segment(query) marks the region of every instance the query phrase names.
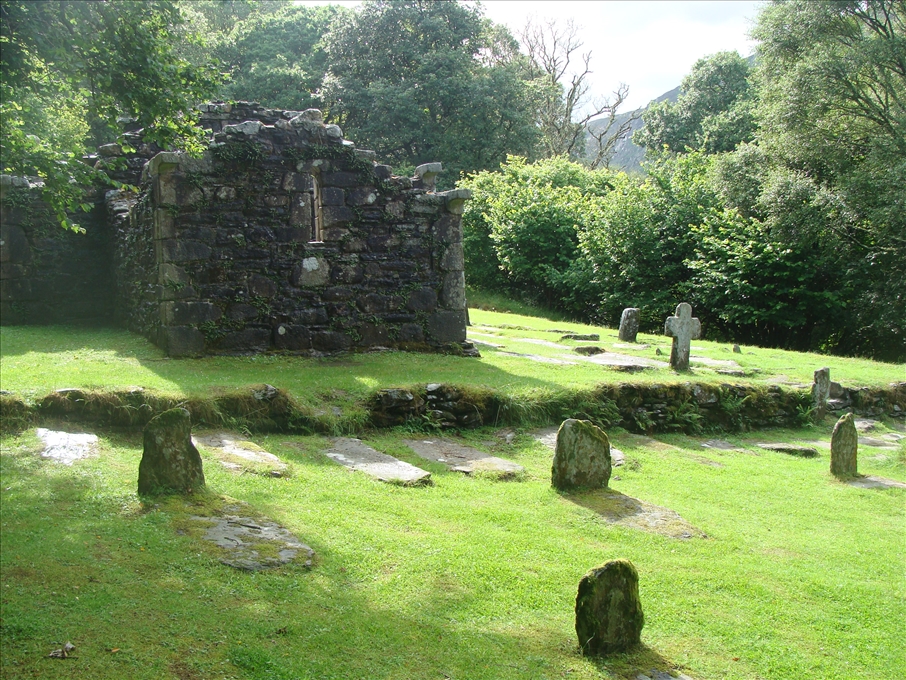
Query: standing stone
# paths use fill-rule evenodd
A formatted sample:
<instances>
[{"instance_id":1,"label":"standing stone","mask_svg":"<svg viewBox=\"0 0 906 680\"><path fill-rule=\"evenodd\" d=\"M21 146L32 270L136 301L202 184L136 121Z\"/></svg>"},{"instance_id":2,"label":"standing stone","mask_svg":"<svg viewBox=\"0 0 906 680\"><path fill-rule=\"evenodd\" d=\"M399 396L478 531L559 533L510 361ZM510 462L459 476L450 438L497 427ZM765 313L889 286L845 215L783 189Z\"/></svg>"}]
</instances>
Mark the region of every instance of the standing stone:
<instances>
[{"instance_id":1,"label":"standing stone","mask_svg":"<svg viewBox=\"0 0 906 680\"><path fill-rule=\"evenodd\" d=\"M552 468L552 485L559 490L606 487L611 475L612 465L609 440L606 434L599 428L587 420L568 419L562 423L558 433Z\"/></svg>"},{"instance_id":2,"label":"standing stone","mask_svg":"<svg viewBox=\"0 0 906 680\"><path fill-rule=\"evenodd\" d=\"M629 560L620 559L611 561L588 572L579 583L575 609L576 622L575 626L582 655L597 656L625 651L639 644L641 631L644 624L644 617L638 590L638 572Z\"/></svg>"},{"instance_id":3,"label":"standing stone","mask_svg":"<svg viewBox=\"0 0 906 680\"><path fill-rule=\"evenodd\" d=\"M191 422L189 412L182 408L175 408L158 415L149 422L144 429L143 454L139 468L138 491L139 495L154 495L164 493L188 493L202 488L205 484L201 458L191 439Z\"/></svg>"},{"instance_id":4,"label":"standing stone","mask_svg":"<svg viewBox=\"0 0 906 680\"><path fill-rule=\"evenodd\" d=\"M627 308L622 311L619 329L619 340L626 342L635 342L639 327L639 320L640 310L637 308Z\"/></svg>"},{"instance_id":5,"label":"standing stone","mask_svg":"<svg viewBox=\"0 0 906 680\"><path fill-rule=\"evenodd\" d=\"M812 388L812 397L813 409L815 418L819 421L824 418L826 411L827 401L830 395L830 369L826 367L814 372L814 380Z\"/></svg>"},{"instance_id":6,"label":"standing stone","mask_svg":"<svg viewBox=\"0 0 906 680\"><path fill-rule=\"evenodd\" d=\"M677 371L689 371L689 359L691 344L691 340L699 338L701 334L701 325L699 319L691 316L692 307L688 303L682 302L676 308L675 316L668 317L665 323L665 335L673 337L670 359L670 365Z\"/></svg>"},{"instance_id":7,"label":"standing stone","mask_svg":"<svg viewBox=\"0 0 906 680\"><path fill-rule=\"evenodd\" d=\"M833 430L831 442L831 473L838 478L848 478L857 476L857 457L858 435L853 416L850 412L840 418Z\"/></svg>"}]
</instances>

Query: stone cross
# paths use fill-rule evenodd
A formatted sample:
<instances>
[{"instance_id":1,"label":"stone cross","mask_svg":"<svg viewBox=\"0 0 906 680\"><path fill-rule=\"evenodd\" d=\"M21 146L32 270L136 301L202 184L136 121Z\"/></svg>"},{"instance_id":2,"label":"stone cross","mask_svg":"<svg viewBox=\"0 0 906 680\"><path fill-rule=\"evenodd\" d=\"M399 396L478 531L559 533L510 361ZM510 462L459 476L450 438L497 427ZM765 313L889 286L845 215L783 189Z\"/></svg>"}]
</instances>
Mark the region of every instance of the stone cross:
<instances>
[{"instance_id":1,"label":"stone cross","mask_svg":"<svg viewBox=\"0 0 906 680\"><path fill-rule=\"evenodd\" d=\"M670 361L672 368L677 371L687 371L689 367L690 341L699 338L701 334L701 324L699 319L691 316L692 308L688 303L682 302L676 308L675 316L668 317L665 323L665 335L673 337Z\"/></svg>"}]
</instances>

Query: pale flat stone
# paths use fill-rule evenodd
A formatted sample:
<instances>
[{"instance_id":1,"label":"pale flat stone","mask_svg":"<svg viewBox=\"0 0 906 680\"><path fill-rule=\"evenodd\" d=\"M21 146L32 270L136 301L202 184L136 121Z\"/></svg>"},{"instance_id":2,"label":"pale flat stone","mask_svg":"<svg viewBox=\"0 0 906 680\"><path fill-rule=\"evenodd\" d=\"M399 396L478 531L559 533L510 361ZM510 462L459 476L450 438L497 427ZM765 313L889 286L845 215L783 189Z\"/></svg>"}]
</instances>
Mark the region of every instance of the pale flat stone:
<instances>
[{"instance_id":1,"label":"pale flat stone","mask_svg":"<svg viewBox=\"0 0 906 680\"><path fill-rule=\"evenodd\" d=\"M678 675L672 675L667 672L652 669L638 674L635 678L635 680L694 680L690 677L681 673Z\"/></svg>"},{"instance_id":2,"label":"pale flat stone","mask_svg":"<svg viewBox=\"0 0 906 680\"><path fill-rule=\"evenodd\" d=\"M326 451L326 455L336 462L350 469L362 472L381 481L402 484L408 486L430 483L430 473L417 467L376 450L355 438L338 438L333 440L331 448Z\"/></svg>"},{"instance_id":3,"label":"pale flat stone","mask_svg":"<svg viewBox=\"0 0 906 680\"><path fill-rule=\"evenodd\" d=\"M722 440L712 439L701 442L701 446L705 448L709 448L721 450L741 450L737 446Z\"/></svg>"},{"instance_id":4,"label":"pale flat stone","mask_svg":"<svg viewBox=\"0 0 906 680\"><path fill-rule=\"evenodd\" d=\"M622 349L639 350L644 350L650 348L650 344L638 343L628 343L616 342L618 343L613 343L613 347Z\"/></svg>"},{"instance_id":5,"label":"pale flat stone","mask_svg":"<svg viewBox=\"0 0 906 680\"><path fill-rule=\"evenodd\" d=\"M870 431L878 427L880 423L878 421L870 419L857 418L854 422L856 428L858 432L862 433Z\"/></svg>"},{"instance_id":6,"label":"pale flat stone","mask_svg":"<svg viewBox=\"0 0 906 680\"><path fill-rule=\"evenodd\" d=\"M504 355L518 357L541 363L544 363L558 365L576 365L576 362L563 360L554 358L537 355L504 351L499 353Z\"/></svg>"},{"instance_id":7,"label":"pale flat stone","mask_svg":"<svg viewBox=\"0 0 906 680\"><path fill-rule=\"evenodd\" d=\"M906 483L886 478L868 475L848 480L844 483L855 487L872 489L877 488L906 488Z\"/></svg>"},{"instance_id":8,"label":"pale flat stone","mask_svg":"<svg viewBox=\"0 0 906 680\"><path fill-rule=\"evenodd\" d=\"M884 439L871 437L858 437L858 442L859 446L868 446L878 448L895 448L897 447L895 442L888 439Z\"/></svg>"},{"instance_id":9,"label":"pale flat stone","mask_svg":"<svg viewBox=\"0 0 906 680\"><path fill-rule=\"evenodd\" d=\"M527 338L515 338L516 341L548 347L550 348L563 349L564 345L549 341L548 340Z\"/></svg>"},{"instance_id":10,"label":"pale flat stone","mask_svg":"<svg viewBox=\"0 0 906 680\"><path fill-rule=\"evenodd\" d=\"M556 443L559 426L554 426L538 430L532 433L533 438L541 443L553 451L556 451ZM611 441L610 451L611 459L611 463L613 467L618 467L625 464L625 454L620 450L614 447Z\"/></svg>"},{"instance_id":11,"label":"pale flat stone","mask_svg":"<svg viewBox=\"0 0 906 680\"><path fill-rule=\"evenodd\" d=\"M468 341L476 345L478 345L493 348L500 348L505 346L503 345L486 341L478 340L469 335Z\"/></svg>"},{"instance_id":12,"label":"pale flat stone","mask_svg":"<svg viewBox=\"0 0 906 680\"><path fill-rule=\"evenodd\" d=\"M252 442L235 436L229 433L214 433L203 435L195 435L191 438L196 447L202 447L214 454L223 466L235 471L241 471L246 469L246 463L253 463L264 467L271 476L283 476L287 468L287 464L271 453Z\"/></svg>"},{"instance_id":13,"label":"pale flat stone","mask_svg":"<svg viewBox=\"0 0 906 680\"><path fill-rule=\"evenodd\" d=\"M709 366L738 369L740 366L737 362L730 360L720 360L693 355L689 359L691 363L699 364Z\"/></svg>"},{"instance_id":14,"label":"pale flat stone","mask_svg":"<svg viewBox=\"0 0 906 680\"><path fill-rule=\"evenodd\" d=\"M36 428L36 434L44 445L44 449L40 452L41 456L66 465L71 465L76 461L87 457L97 452L98 444L98 436L87 433L72 433L51 430L43 428Z\"/></svg>"},{"instance_id":15,"label":"pale flat stone","mask_svg":"<svg viewBox=\"0 0 906 680\"><path fill-rule=\"evenodd\" d=\"M583 360L601 365L614 366L628 366L644 368L665 368L670 365L666 362L640 357L610 352L606 352L601 354L583 357Z\"/></svg>"},{"instance_id":16,"label":"pale flat stone","mask_svg":"<svg viewBox=\"0 0 906 680\"><path fill-rule=\"evenodd\" d=\"M441 438L415 440L403 440L403 442L418 455L427 460L444 464L451 470L471 474L478 472L486 472L495 473L503 478L512 477L524 472L523 466L504 459L492 456L482 451Z\"/></svg>"},{"instance_id":17,"label":"pale flat stone","mask_svg":"<svg viewBox=\"0 0 906 680\"><path fill-rule=\"evenodd\" d=\"M302 543L291 532L272 521L232 515L227 515L220 517L189 516L192 521L210 526L203 537L226 551L226 555L220 559L222 563L242 570L253 571L278 567L297 560L305 566L311 566L314 553L310 547ZM269 546L268 553L273 553L275 548L277 556L262 556L258 550L265 545Z\"/></svg>"}]
</instances>

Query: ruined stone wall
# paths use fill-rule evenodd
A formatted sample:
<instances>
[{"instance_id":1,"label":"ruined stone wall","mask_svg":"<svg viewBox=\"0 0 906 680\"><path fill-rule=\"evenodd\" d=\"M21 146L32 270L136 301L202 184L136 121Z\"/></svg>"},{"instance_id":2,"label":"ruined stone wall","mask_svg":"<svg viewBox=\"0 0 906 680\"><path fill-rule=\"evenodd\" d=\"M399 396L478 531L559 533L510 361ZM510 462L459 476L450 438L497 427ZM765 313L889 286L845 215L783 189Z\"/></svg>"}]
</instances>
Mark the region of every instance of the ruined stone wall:
<instances>
[{"instance_id":1,"label":"ruined stone wall","mask_svg":"<svg viewBox=\"0 0 906 680\"><path fill-rule=\"evenodd\" d=\"M318 111L274 112L251 104L203 106L203 122L213 133L211 148L199 160L174 152L159 153L145 166L139 200L116 194L107 195L112 216L120 215L115 257L122 305L127 308L129 328L142 332L174 356L277 350L297 352L330 352L378 346L424 348L450 346L465 342L466 315L460 219L467 191L433 192L433 179L439 164L424 165L416 178L393 177L389 167L375 163L372 152L355 149L336 125L324 125ZM113 203L131 204L127 221Z\"/></svg>"},{"instance_id":2,"label":"ruined stone wall","mask_svg":"<svg viewBox=\"0 0 906 680\"><path fill-rule=\"evenodd\" d=\"M0 178L0 320L4 324L93 324L110 322L113 312L111 250L102 192L93 189L87 192L84 201L92 207L91 211L73 217L85 228L85 233L77 233L63 229L55 215L41 199L41 183L24 178L4 175Z\"/></svg>"}]
</instances>

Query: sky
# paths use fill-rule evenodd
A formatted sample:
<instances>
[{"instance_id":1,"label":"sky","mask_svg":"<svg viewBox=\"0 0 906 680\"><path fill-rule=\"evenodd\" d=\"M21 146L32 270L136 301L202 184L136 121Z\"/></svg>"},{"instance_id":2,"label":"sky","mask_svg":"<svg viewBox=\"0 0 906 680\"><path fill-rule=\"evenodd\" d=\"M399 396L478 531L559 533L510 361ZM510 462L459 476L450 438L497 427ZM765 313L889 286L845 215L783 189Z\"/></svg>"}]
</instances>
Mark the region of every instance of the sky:
<instances>
[{"instance_id":1,"label":"sky","mask_svg":"<svg viewBox=\"0 0 906 680\"><path fill-rule=\"evenodd\" d=\"M484 15L497 23L506 25L516 36L529 19L545 22L551 19L564 26L572 18L579 30L578 38L584 43L581 52L591 51L590 97L606 98L623 83L629 86L629 95L621 110L626 111L645 106L649 101L678 86L697 60L720 51L735 50L745 58L754 52L755 44L747 36L762 2L746 0L483 0ZM335 4L355 6L360 2L334 0ZM332 0L314 0L319 4L327 4Z\"/></svg>"}]
</instances>

